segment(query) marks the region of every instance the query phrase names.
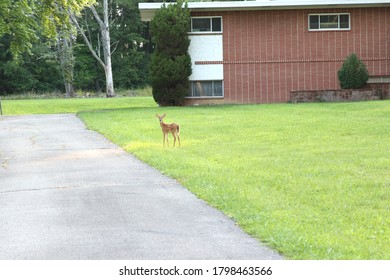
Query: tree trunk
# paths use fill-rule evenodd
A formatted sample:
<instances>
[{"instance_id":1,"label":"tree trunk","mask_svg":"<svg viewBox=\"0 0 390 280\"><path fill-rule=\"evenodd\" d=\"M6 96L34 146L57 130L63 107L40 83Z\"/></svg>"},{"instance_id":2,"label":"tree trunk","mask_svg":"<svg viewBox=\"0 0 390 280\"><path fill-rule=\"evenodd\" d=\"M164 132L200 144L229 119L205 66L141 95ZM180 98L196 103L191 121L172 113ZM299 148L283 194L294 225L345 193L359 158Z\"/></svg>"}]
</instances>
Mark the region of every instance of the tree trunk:
<instances>
[{"instance_id":1,"label":"tree trunk","mask_svg":"<svg viewBox=\"0 0 390 280\"><path fill-rule=\"evenodd\" d=\"M107 66L106 70L105 68L106 83L106 97L113 97L115 96L114 87L112 71L111 64L111 58L109 61L110 67Z\"/></svg>"},{"instance_id":2,"label":"tree trunk","mask_svg":"<svg viewBox=\"0 0 390 280\"><path fill-rule=\"evenodd\" d=\"M95 9L92 10L97 21L98 21L101 31L103 48L105 67L104 66L106 81L106 97L115 97L112 69L111 58L111 46L109 29L108 8L108 0L103 0L103 21L101 21Z\"/></svg>"},{"instance_id":3,"label":"tree trunk","mask_svg":"<svg viewBox=\"0 0 390 280\"><path fill-rule=\"evenodd\" d=\"M103 19L102 21L93 5L89 7L99 25L102 37L103 50L104 56L104 62L100 57L93 48L91 43L88 39L83 30L79 25L77 20L73 13L69 14L72 21L80 32L90 51L95 58L102 66L105 72L106 84L106 97L113 97L115 96L113 79L111 59L111 48L109 26L109 19L108 15L109 11L108 6L108 0L103 0Z\"/></svg>"},{"instance_id":4,"label":"tree trunk","mask_svg":"<svg viewBox=\"0 0 390 280\"><path fill-rule=\"evenodd\" d=\"M61 69L63 77L66 95L67 98L74 96L74 90L73 86L74 76L74 63L73 46L71 38L67 38L70 34L58 34L57 44L58 58L59 58Z\"/></svg>"},{"instance_id":5,"label":"tree trunk","mask_svg":"<svg viewBox=\"0 0 390 280\"><path fill-rule=\"evenodd\" d=\"M74 96L74 93L73 82L70 82L64 81L64 84L66 92L66 97L69 98Z\"/></svg>"}]
</instances>

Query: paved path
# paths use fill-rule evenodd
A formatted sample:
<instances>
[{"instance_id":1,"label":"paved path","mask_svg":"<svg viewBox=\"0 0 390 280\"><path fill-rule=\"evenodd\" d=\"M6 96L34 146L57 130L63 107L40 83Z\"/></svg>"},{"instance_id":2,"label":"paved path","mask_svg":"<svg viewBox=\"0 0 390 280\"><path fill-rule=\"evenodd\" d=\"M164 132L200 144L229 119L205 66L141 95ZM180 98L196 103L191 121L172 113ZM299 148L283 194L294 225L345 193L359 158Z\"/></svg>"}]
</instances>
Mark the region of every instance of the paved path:
<instances>
[{"instance_id":1,"label":"paved path","mask_svg":"<svg viewBox=\"0 0 390 280\"><path fill-rule=\"evenodd\" d=\"M262 246L258 242L242 232L230 219L197 198L174 180L164 176L159 172L131 156L96 132L87 130L82 122L74 115L41 115L8 117L0 116L0 259L169 259L280 259L281 256Z\"/></svg>"}]
</instances>

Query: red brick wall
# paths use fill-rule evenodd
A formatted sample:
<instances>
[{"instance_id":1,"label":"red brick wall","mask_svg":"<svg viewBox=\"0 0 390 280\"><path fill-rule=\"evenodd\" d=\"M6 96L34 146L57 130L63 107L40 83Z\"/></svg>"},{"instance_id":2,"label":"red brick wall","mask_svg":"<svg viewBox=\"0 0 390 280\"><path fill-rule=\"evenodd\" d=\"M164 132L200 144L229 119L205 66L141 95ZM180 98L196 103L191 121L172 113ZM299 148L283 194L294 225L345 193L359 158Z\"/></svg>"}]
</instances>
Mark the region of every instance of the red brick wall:
<instances>
[{"instance_id":1,"label":"red brick wall","mask_svg":"<svg viewBox=\"0 0 390 280\"><path fill-rule=\"evenodd\" d=\"M346 57L354 52L365 62L371 76L390 75L390 8L377 8L300 10L272 11L246 11L203 13L198 15L217 15L223 17L223 42L224 90L225 102L244 103L261 103L284 102L289 100L290 90L310 90L339 89L337 73ZM350 13L351 25L351 31L308 31L308 17L309 13Z\"/></svg>"}]
</instances>

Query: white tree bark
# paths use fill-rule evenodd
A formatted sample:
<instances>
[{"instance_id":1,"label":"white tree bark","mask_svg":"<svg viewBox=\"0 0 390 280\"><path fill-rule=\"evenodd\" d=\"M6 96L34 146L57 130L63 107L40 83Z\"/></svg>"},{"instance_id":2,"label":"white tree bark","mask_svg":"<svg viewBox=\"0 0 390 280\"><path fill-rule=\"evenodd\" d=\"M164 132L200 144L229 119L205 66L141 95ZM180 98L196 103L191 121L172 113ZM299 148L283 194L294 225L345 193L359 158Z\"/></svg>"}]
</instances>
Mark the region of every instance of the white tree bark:
<instances>
[{"instance_id":1,"label":"white tree bark","mask_svg":"<svg viewBox=\"0 0 390 280\"><path fill-rule=\"evenodd\" d=\"M88 38L83 30L78 23L77 19L74 14L70 13L71 20L78 30L82 36L90 51L97 61L101 64L103 68L105 73L106 83L106 96L111 97L115 96L113 79L111 57L111 48L109 28L108 5L108 0L103 0L103 20L101 19L94 6L89 6L95 18L99 25L102 38L103 52L104 56L103 61L93 48L91 41Z\"/></svg>"}]
</instances>

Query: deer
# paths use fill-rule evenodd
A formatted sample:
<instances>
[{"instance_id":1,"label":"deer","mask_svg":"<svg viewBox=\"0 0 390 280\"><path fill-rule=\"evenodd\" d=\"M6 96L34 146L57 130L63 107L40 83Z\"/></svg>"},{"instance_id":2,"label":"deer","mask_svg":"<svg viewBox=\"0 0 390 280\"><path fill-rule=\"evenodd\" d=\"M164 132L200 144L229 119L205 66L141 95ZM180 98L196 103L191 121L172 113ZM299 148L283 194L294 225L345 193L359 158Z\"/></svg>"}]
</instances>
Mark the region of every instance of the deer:
<instances>
[{"instance_id":1,"label":"deer","mask_svg":"<svg viewBox=\"0 0 390 280\"><path fill-rule=\"evenodd\" d=\"M165 141L166 141L168 146L169 146L168 137L168 133L171 132L173 136L174 140L174 142L173 146L175 146L176 140L177 137L179 145L180 147L180 127L179 125L175 123L167 124L163 122L163 120L166 116L165 112L162 116L156 114L156 116L159 120L161 128L162 128L163 136L163 145L165 148Z\"/></svg>"}]
</instances>

